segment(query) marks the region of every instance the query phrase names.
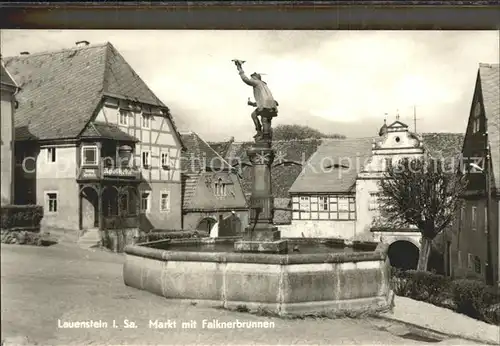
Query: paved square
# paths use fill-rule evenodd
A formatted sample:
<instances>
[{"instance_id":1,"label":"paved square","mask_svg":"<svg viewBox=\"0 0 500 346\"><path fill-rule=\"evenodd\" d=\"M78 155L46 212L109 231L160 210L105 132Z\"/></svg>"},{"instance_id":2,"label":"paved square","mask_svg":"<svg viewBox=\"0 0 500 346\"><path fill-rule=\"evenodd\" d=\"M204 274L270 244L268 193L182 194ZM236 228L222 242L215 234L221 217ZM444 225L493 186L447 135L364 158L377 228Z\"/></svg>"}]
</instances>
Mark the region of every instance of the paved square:
<instances>
[{"instance_id":1,"label":"paved square","mask_svg":"<svg viewBox=\"0 0 500 346\"><path fill-rule=\"evenodd\" d=\"M28 337L30 341L43 345L54 344L204 344L416 344L420 342L400 338L388 332L377 329L377 323L370 320L341 319L337 320L310 319L302 320L283 320L217 309L198 307L187 304L167 302L164 298L124 286L122 278L123 255L97 251L87 251L68 244L57 244L47 248L11 245L1 245L2 307L2 338ZM220 322L229 321L274 322L274 328L240 329L216 329L202 328L203 320L215 320ZM61 328L57 325L77 321L99 321L108 323L108 328ZM165 321L165 327L169 327L168 321L176 321L176 328L155 329L149 327L149 320ZM197 328L181 328L181 321L197 321ZM124 320L135 323L136 328L126 328Z\"/></svg>"}]
</instances>

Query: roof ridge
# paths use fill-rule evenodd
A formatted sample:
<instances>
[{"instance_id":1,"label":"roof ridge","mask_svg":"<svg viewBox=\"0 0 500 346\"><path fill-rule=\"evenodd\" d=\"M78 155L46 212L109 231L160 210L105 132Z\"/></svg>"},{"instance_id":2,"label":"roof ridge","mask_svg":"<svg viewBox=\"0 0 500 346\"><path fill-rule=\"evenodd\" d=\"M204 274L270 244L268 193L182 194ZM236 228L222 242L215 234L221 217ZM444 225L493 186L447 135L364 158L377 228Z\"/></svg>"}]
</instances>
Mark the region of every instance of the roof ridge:
<instances>
[{"instance_id":1,"label":"roof ridge","mask_svg":"<svg viewBox=\"0 0 500 346\"><path fill-rule=\"evenodd\" d=\"M0 58L1 66L3 70L11 80L13 83L12 87L13 86L19 89L21 89L20 88L18 84L10 73L6 66L5 65L3 58L1 60ZM1 82L8 85L12 85L9 83L7 83Z\"/></svg>"},{"instance_id":2,"label":"roof ridge","mask_svg":"<svg viewBox=\"0 0 500 346\"><path fill-rule=\"evenodd\" d=\"M225 163L230 167L232 167L219 153L215 150L201 137L196 133L194 131L193 134L194 135L206 145L210 148L211 151Z\"/></svg>"},{"instance_id":3,"label":"roof ridge","mask_svg":"<svg viewBox=\"0 0 500 346\"><path fill-rule=\"evenodd\" d=\"M322 140L328 140L326 139L335 140L344 140L347 138L336 138L322 137L318 138L314 137L308 137L310 138L298 139L292 139L284 140L286 139L278 140L272 140L273 143L290 142L302 142ZM234 141L230 144L236 144L253 143L253 142L249 140L250 141ZM217 144L222 143L227 143L230 141L221 141L217 142L213 142Z\"/></svg>"},{"instance_id":4,"label":"roof ridge","mask_svg":"<svg viewBox=\"0 0 500 346\"><path fill-rule=\"evenodd\" d=\"M119 51L119 50L114 47L110 42L107 42L107 48L106 52L107 54L110 50L123 61L124 65L129 69L133 76L137 78L144 86L149 92L158 105L155 106L166 107L166 106L161 100L153 91L149 86L144 80L135 70L128 62ZM108 57L106 54L106 58ZM103 91L106 92L106 90Z\"/></svg>"},{"instance_id":5,"label":"roof ridge","mask_svg":"<svg viewBox=\"0 0 500 346\"><path fill-rule=\"evenodd\" d=\"M479 66L480 67L485 67L490 68L499 67L500 65L499 63L481 63L480 61Z\"/></svg>"},{"instance_id":6,"label":"roof ridge","mask_svg":"<svg viewBox=\"0 0 500 346\"><path fill-rule=\"evenodd\" d=\"M81 47L77 47L65 48L57 50L49 51L45 51L27 54L28 55L21 55L21 54L13 56L6 57L3 59L23 58L23 59L35 56L49 55L52 54L68 52L78 50L82 50L96 48L103 47L111 43L107 42L105 43L95 44Z\"/></svg>"},{"instance_id":7,"label":"roof ridge","mask_svg":"<svg viewBox=\"0 0 500 346\"><path fill-rule=\"evenodd\" d=\"M103 77L102 83L101 98L103 97L108 85L107 80L107 74L109 70L108 66L109 64L109 50L112 46L110 42L106 42L105 46L104 57L104 63L103 74L102 79Z\"/></svg>"}]
</instances>

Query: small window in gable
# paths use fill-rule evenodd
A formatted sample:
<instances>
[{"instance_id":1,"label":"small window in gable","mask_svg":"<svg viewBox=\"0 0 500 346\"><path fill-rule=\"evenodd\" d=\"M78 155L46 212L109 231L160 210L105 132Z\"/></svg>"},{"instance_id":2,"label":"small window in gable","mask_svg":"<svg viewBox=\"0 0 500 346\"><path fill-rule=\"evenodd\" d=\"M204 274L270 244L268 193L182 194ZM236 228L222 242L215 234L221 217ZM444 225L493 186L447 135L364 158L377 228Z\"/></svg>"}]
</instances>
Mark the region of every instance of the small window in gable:
<instances>
[{"instance_id":1,"label":"small window in gable","mask_svg":"<svg viewBox=\"0 0 500 346\"><path fill-rule=\"evenodd\" d=\"M473 128L472 130L474 134L475 133L480 132L481 120L480 116L481 114L481 103L478 101L477 101L474 108L472 124Z\"/></svg>"},{"instance_id":2,"label":"small window in gable","mask_svg":"<svg viewBox=\"0 0 500 346\"><path fill-rule=\"evenodd\" d=\"M226 183L225 185L221 178L219 178L215 183L214 190L214 194L217 196L225 196L226 194Z\"/></svg>"}]
</instances>

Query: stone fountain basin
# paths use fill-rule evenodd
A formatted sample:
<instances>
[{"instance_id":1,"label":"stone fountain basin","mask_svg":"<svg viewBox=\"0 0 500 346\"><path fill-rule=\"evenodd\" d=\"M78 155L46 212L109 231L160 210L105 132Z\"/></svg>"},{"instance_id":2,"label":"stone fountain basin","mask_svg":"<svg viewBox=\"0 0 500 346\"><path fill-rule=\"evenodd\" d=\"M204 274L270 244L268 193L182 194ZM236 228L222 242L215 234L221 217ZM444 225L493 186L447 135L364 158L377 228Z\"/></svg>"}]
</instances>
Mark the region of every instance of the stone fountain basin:
<instances>
[{"instance_id":1,"label":"stone fountain basin","mask_svg":"<svg viewBox=\"0 0 500 346\"><path fill-rule=\"evenodd\" d=\"M176 244L162 241L127 246L125 250L126 259L123 271L124 281L127 286L151 292L169 299L231 309L244 306L251 311L262 309L281 315L297 315L313 313L376 312L390 309L394 297L389 284L390 275L386 244L379 244L374 251L364 252L359 251L303 254L272 254L194 251L183 251L176 249ZM200 242L193 240L193 245Z\"/></svg>"}]
</instances>

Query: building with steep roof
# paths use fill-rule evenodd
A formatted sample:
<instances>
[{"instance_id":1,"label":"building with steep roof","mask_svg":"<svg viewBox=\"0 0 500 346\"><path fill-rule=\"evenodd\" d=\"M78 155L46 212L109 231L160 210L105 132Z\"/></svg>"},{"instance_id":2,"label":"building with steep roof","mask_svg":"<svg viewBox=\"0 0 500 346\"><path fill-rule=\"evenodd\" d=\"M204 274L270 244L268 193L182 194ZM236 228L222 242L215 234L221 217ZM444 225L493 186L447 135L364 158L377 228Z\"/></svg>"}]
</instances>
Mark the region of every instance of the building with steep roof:
<instances>
[{"instance_id":1,"label":"building with steep roof","mask_svg":"<svg viewBox=\"0 0 500 346\"><path fill-rule=\"evenodd\" d=\"M1 118L0 156L2 161L1 168L1 194L0 205L12 204L14 200L14 143L15 139L14 120L14 114L16 110L16 98L19 88L14 79L5 68L2 60L0 67L1 108L0 114Z\"/></svg>"},{"instance_id":2,"label":"building with steep roof","mask_svg":"<svg viewBox=\"0 0 500 346\"><path fill-rule=\"evenodd\" d=\"M241 183L237 171L207 143L195 132L181 133L185 149L182 153L183 202L183 227L187 229L195 229L205 231L214 236L234 236L239 235L248 223L248 207Z\"/></svg>"},{"instance_id":3,"label":"building with steep roof","mask_svg":"<svg viewBox=\"0 0 500 346\"><path fill-rule=\"evenodd\" d=\"M468 182L467 191L463 199L463 205L457 216L457 221L454 228L447 233L447 270L450 275L456 277L471 277L500 286L500 272L499 259L500 238L499 233L500 219L500 69L499 64L486 64L480 63L478 70L469 113L469 118L464 141L461 148L464 159L464 168Z\"/></svg>"},{"instance_id":4,"label":"building with steep roof","mask_svg":"<svg viewBox=\"0 0 500 346\"><path fill-rule=\"evenodd\" d=\"M149 88L111 43L92 45L83 45L62 50L21 55L5 59L5 64L22 88L18 98L19 106L15 119L17 174L19 181L16 197L18 203L36 203L45 206L43 226L67 229L84 230L127 228L134 229L167 228L180 229L182 222L180 153L183 146L169 109Z\"/></svg>"},{"instance_id":5,"label":"building with steep roof","mask_svg":"<svg viewBox=\"0 0 500 346\"><path fill-rule=\"evenodd\" d=\"M392 261L403 267L415 267L420 245L420 233L416 228L404 229L387 229L378 227L375 221L379 216L378 200L380 196L379 182L387 166L405 157L421 157L425 154L435 157L458 160L459 149L463 139L463 134L441 133L429 133L418 135L410 132L407 125L397 120L391 124L383 126L378 137L337 140L325 140L307 162L302 171L289 190L292 200L292 223L281 227L283 237L303 237L381 240L390 244L390 254L405 253L414 255L396 258L392 255Z\"/></svg>"},{"instance_id":6,"label":"building with steep roof","mask_svg":"<svg viewBox=\"0 0 500 346\"><path fill-rule=\"evenodd\" d=\"M379 181L387 164L403 157L420 157L425 154L438 158L459 163L459 155L464 135L455 133L432 133L416 134L409 131L408 126L397 119L389 125L384 123L378 137L360 138L274 141L273 146L276 150L275 163L272 172L272 186L275 203L274 222L279 226L282 236L290 238L300 237L360 239L382 240L392 245L392 253L411 253L410 260L398 258L410 263L402 263L401 266L415 266L420 244L420 234L416 229L392 230L379 228L374 221L378 216ZM242 183L244 191L249 194L251 186L251 167L245 152L252 143L221 143L215 146L226 154L226 160L239 169L242 176Z\"/></svg>"},{"instance_id":7,"label":"building with steep roof","mask_svg":"<svg viewBox=\"0 0 500 346\"><path fill-rule=\"evenodd\" d=\"M272 142L272 146L275 151L275 158L272 170L271 178L275 209L274 216L274 223L277 225L286 225L291 223L291 199L289 194L289 190L301 172L305 163L316 151L318 147L322 144L322 139L304 139L302 140L276 140ZM246 197L250 197L252 180L252 169L251 164L247 156L246 151L252 146L253 142L235 142L231 140L227 142L209 144L216 150L239 172L241 184Z\"/></svg>"}]
</instances>

